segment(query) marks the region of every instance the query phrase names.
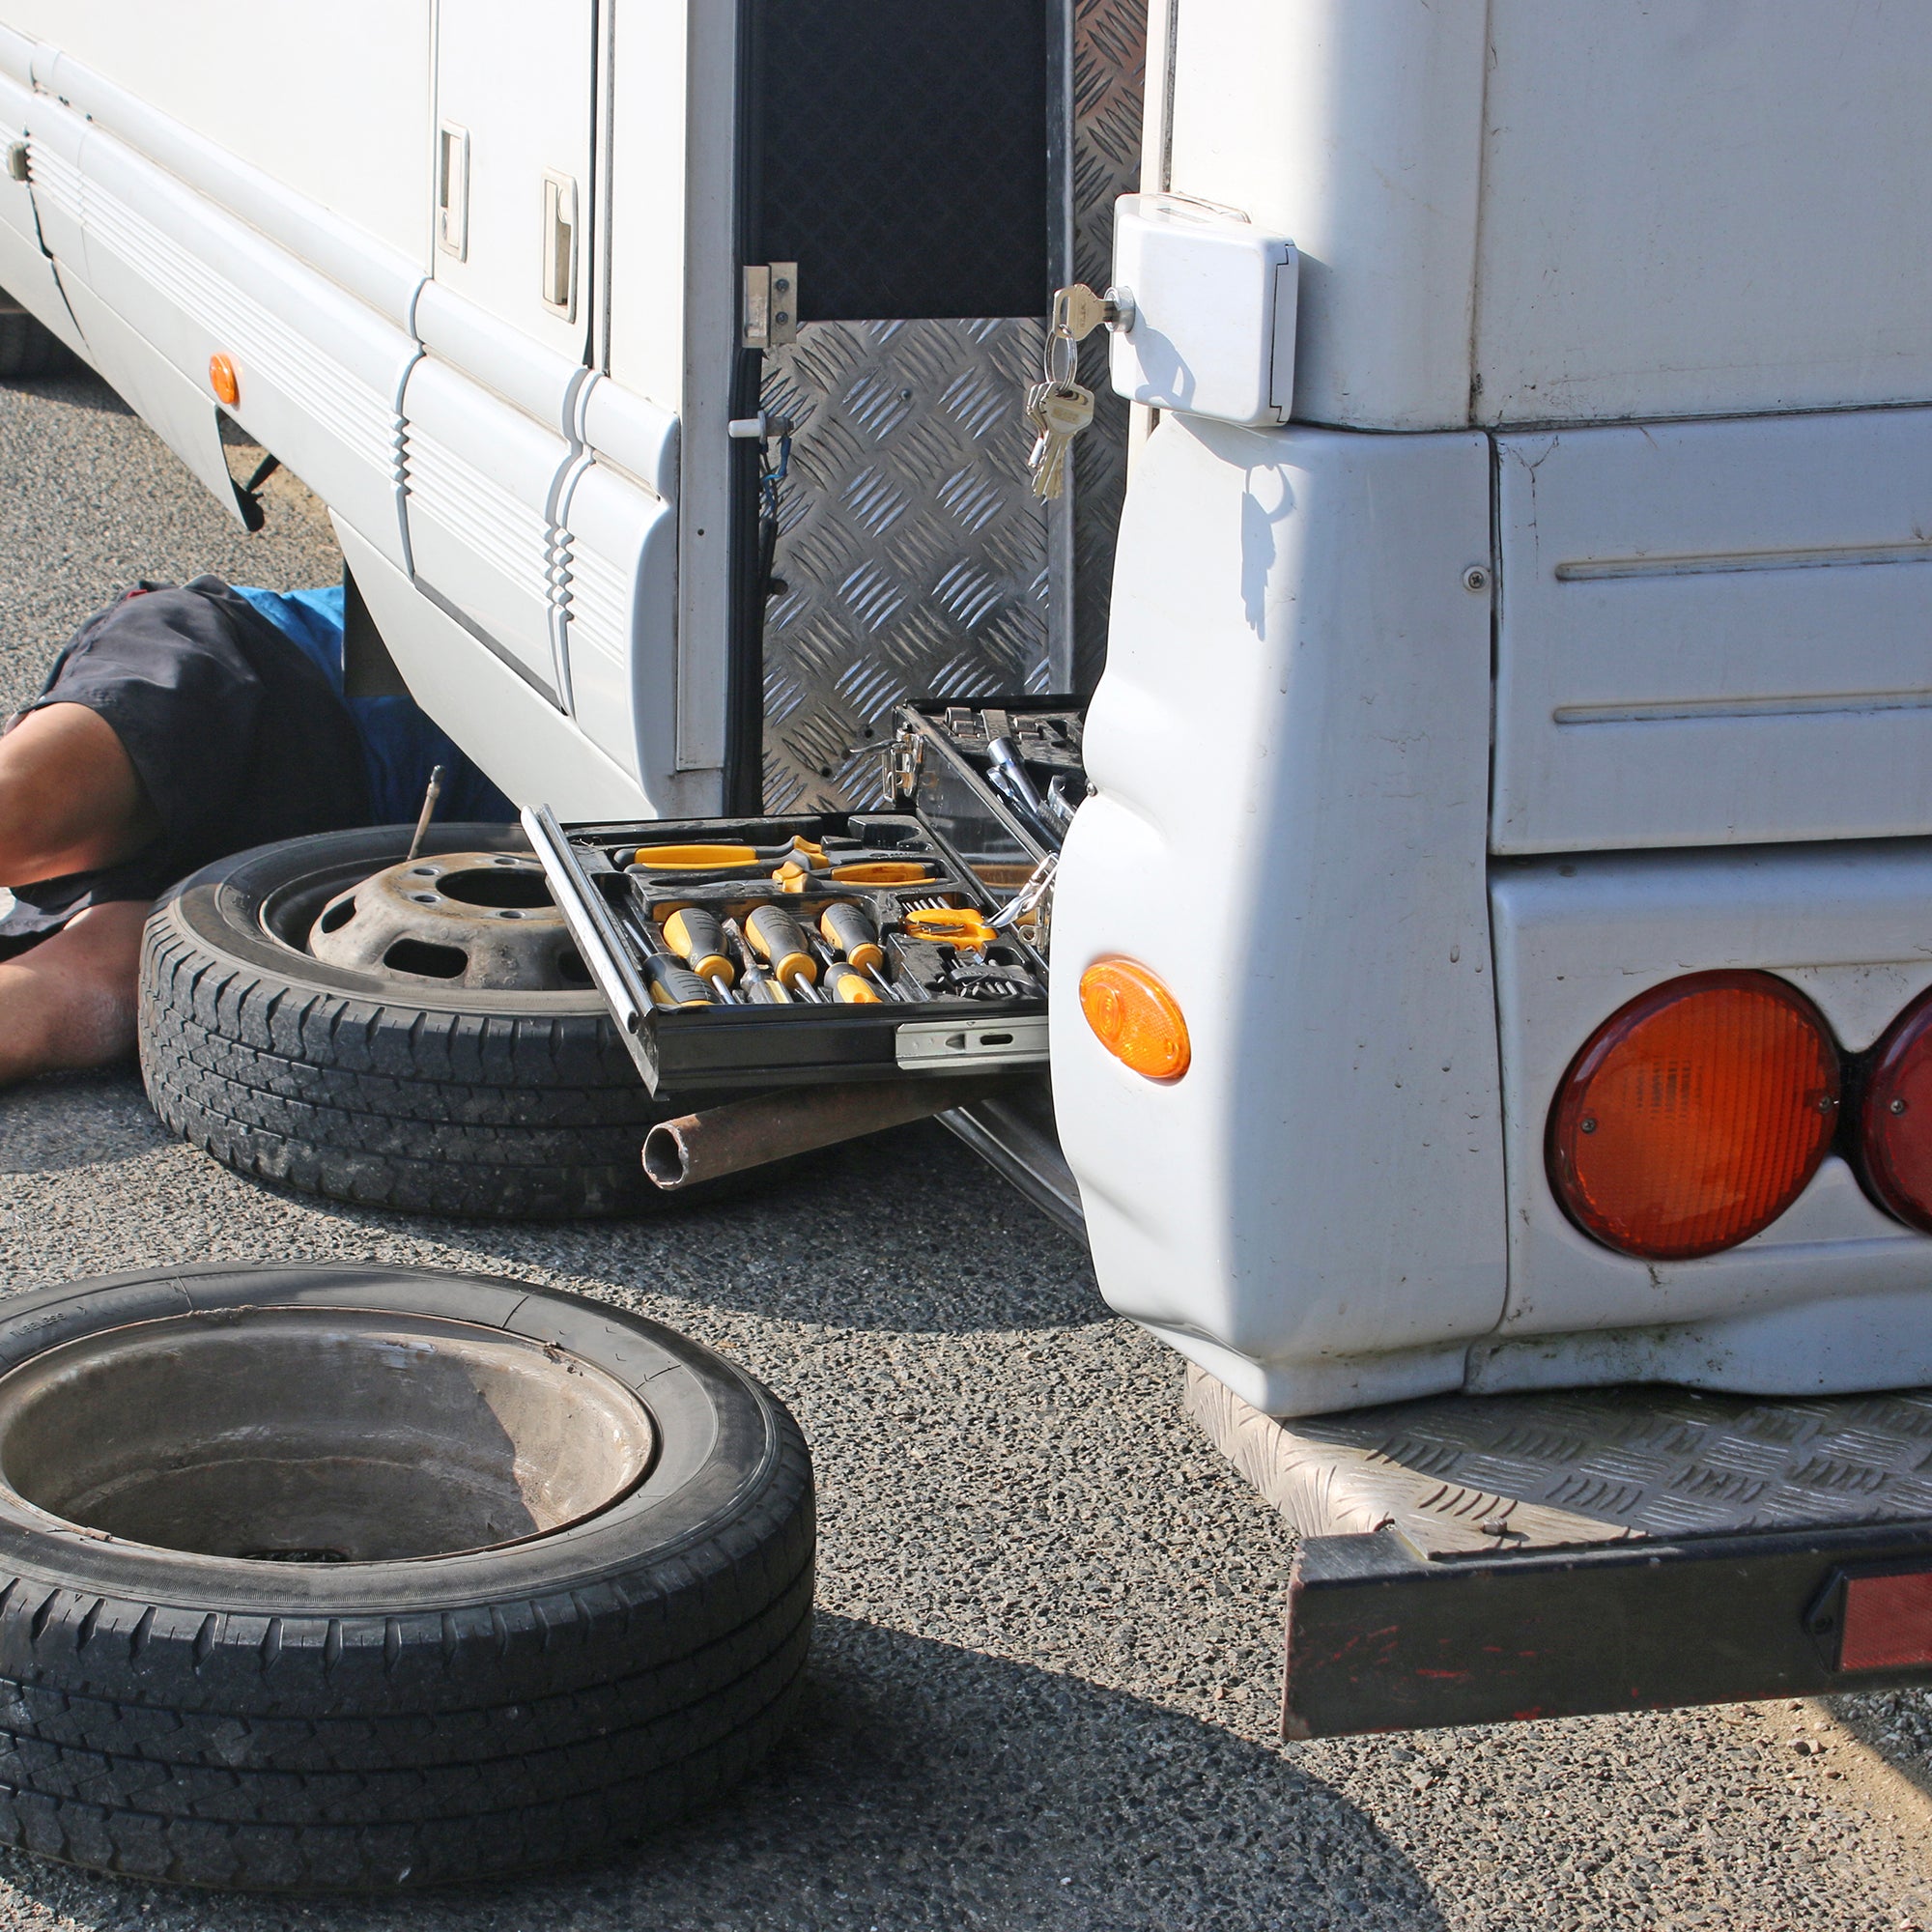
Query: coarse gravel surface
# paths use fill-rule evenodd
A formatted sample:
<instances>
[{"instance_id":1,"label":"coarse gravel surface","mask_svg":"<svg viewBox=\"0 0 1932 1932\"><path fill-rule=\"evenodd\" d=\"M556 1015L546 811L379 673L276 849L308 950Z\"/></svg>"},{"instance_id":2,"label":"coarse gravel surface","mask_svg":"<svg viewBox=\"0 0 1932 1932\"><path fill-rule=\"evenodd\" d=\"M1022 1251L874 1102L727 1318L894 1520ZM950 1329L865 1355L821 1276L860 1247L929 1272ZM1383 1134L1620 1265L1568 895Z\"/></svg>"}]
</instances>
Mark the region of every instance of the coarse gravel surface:
<instances>
[{"instance_id":1,"label":"coarse gravel surface","mask_svg":"<svg viewBox=\"0 0 1932 1932\"><path fill-rule=\"evenodd\" d=\"M1932 1732L1924 1697L1862 1700L1851 1715L1876 1748L1821 1707L1781 1705L1284 1747L1275 1736L1288 1533L1180 1415L1179 1362L1100 1302L1084 1254L934 1127L805 1160L745 1200L622 1224L495 1225L384 1217L248 1183L161 1131L128 1070L41 1081L0 1095L0 1290L179 1261L316 1258L438 1264L522 1276L647 1312L736 1355L793 1406L813 1447L822 1502L818 1635L809 1693L797 1724L766 1767L718 1807L599 1868L411 1898L310 1902L183 1893L0 1854L0 1932L140 1927L541 1932L554 1928L1871 1928L1932 1927L1932 1809L1886 1759ZM266 583L327 581L337 565L312 500L282 483L262 538L233 532L177 463L98 386L78 376L0 392L0 698L31 691L67 631L120 582L210 569Z\"/></svg>"}]
</instances>

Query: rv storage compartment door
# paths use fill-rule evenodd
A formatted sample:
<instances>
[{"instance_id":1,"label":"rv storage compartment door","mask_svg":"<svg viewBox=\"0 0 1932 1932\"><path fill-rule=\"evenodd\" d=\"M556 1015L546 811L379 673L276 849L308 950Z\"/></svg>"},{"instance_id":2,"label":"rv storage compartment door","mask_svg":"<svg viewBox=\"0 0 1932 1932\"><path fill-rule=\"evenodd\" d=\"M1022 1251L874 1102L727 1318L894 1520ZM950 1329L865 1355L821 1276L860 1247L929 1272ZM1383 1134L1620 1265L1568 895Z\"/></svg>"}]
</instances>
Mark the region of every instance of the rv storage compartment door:
<instances>
[{"instance_id":1,"label":"rv storage compartment door","mask_svg":"<svg viewBox=\"0 0 1932 1932\"><path fill-rule=\"evenodd\" d=\"M1932 827L1932 413L1917 409L1611 427L1507 437L1498 440L1500 578L1492 848L1510 854L1925 835Z\"/></svg>"},{"instance_id":2,"label":"rv storage compartment door","mask_svg":"<svg viewBox=\"0 0 1932 1932\"><path fill-rule=\"evenodd\" d=\"M508 406L431 354L413 365L405 394L408 528L415 582L550 702L563 709L564 699L553 635L551 577L554 495L572 453L560 432Z\"/></svg>"},{"instance_id":3,"label":"rv storage compartment door","mask_svg":"<svg viewBox=\"0 0 1932 1932\"><path fill-rule=\"evenodd\" d=\"M434 277L439 286L491 314L555 354L582 361L586 339L594 71L593 10L590 0L548 0L539 8L515 0L442 0L437 12Z\"/></svg>"}]
</instances>

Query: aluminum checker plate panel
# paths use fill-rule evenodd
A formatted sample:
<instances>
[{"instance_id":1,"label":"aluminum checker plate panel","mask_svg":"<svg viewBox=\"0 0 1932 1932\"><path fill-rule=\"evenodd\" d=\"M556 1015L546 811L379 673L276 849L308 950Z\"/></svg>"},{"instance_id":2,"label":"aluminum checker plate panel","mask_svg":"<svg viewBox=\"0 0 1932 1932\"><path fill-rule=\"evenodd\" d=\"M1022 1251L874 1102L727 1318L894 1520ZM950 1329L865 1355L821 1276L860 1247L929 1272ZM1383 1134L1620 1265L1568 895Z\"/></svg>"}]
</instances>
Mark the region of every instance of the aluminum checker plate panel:
<instances>
[{"instance_id":1,"label":"aluminum checker plate panel","mask_svg":"<svg viewBox=\"0 0 1932 1932\"><path fill-rule=\"evenodd\" d=\"M1667 1386L1488 1397L1449 1396L1285 1424L1259 1412L1200 1368L1187 1367L1185 1406L1209 1437L1304 1538L1396 1530L1426 1556L1505 1551L1647 1537L1674 1537L1932 1519L1932 1389L1818 1398L1761 1399L1706 1394Z\"/></svg>"},{"instance_id":2,"label":"aluminum checker plate panel","mask_svg":"<svg viewBox=\"0 0 1932 1932\"><path fill-rule=\"evenodd\" d=\"M1053 600L1072 598L1072 684L1091 691L1103 666L1114 550L1125 482L1128 408L1107 388L1104 333L1081 346L1082 379L1097 392L1094 422L1074 447L1072 582L1050 581L1047 516L1028 492L1020 398L1040 368L1041 323L1013 320L804 324L795 344L766 356L762 407L796 423L791 473L781 494L775 573L788 587L767 607L764 663L764 808L771 811L865 807L879 796L878 752L889 742L892 708L905 697L1049 690ZM1097 289L1109 281L1114 201L1139 185L1148 0L1071 0L1073 273Z\"/></svg>"}]
</instances>

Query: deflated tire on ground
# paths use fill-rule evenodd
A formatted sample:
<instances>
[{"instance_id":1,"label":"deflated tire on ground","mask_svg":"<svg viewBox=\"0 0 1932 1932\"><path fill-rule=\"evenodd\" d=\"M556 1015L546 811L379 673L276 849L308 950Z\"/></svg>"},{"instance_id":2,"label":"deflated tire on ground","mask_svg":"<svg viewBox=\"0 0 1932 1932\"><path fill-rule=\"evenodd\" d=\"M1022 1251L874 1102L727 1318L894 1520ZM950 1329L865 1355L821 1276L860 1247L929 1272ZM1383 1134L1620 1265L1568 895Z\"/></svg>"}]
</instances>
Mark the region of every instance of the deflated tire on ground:
<instances>
[{"instance_id":1,"label":"deflated tire on ground","mask_svg":"<svg viewBox=\"0 0 1932 1932\"><path fill-rule=\"evenodd\" d=\"M241 1172L346 1201L411 1211L524 1217L597 1215L640 1210L663 1199L641 1171L640 1145L653 1122L681 1109L653 1103L548 899L539 869L513 826L438 826L425 845L419 893L385 892L383 907L357 907L358 885L405 858L410 827L374 828L267 844L201 870L174 889L150 917L141 959L140 1056L151 1101L169 1127ZM515 984L500 939L522 942L549 985ZM369 925L383 949L349 964L316 956L313 947L339 953ZM473 853L479 862L451 876L439 867L450 853ZM405 931L399 918L413 910L421 929Z\"/></svg>"},{"instance_id":2,"label":"deflated tire on ground","mask_svg":"<svg viewBox=\"0 0 1932 1932\"><path fill-rule=\"evenodd\" d=\"M762 1385L698 1345L639 1316L513 1281L406 1269L212 1265L72 1284L9 1299L0 1312L0 1841L98 1869L211 1886L304 1889L432 1885L587 1857L656 1827L724 1790L770 1747L795 1699L809 1647L813 1548L810 1468L797 1425Z\"/></svg>"}]
</instances>

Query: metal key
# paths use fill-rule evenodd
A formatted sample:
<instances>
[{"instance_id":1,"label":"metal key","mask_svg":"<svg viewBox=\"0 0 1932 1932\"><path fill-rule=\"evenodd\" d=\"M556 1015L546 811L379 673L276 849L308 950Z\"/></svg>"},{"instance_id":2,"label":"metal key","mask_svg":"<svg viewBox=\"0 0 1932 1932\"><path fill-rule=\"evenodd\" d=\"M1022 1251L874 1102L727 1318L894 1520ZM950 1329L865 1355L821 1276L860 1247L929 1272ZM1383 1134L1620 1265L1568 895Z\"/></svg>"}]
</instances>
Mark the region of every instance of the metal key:
<instances>
[{"instance_id":1,"label":"metal key","mask_svg":"<svg viewBox=\"0 0 1932 1932\"><path fill-rule=\"evenodd\" d=\"M1113 290L1102 297L1082 283L1056 290L1053 297L1050 327L1053 333L1072 342L1082 341L1098 327L1120 325L1122 311Z\"/></svg>"},{"instance_id":2,"label":"metal key","mask_svg":"<svg viewBox=\"0 0 1932 1932\"><path fill-rule=\"evenodd\" d=\"M1047 429L1041 407L1052 392L1053 384L1042 380L1029 385L1025 393L1023 419L1035 437L1037 448L1039 440L1046 435Z\"/></svg>"},{"instance_id":3,"label":"metal key","mask_svg":"<svg viewBox=\"0 0 1932 1932\"><path fill-rule=\"evenodd\" d=\"M1094 393L1076 383L1054 384L1039 400L1030 416L1039 424L1039 433L1029 460L1033 494L1040 499L1056 499L1063 494L1066 450L1072 440L1092 422L1094 407Z\"/></svg>"}]
</instances>

